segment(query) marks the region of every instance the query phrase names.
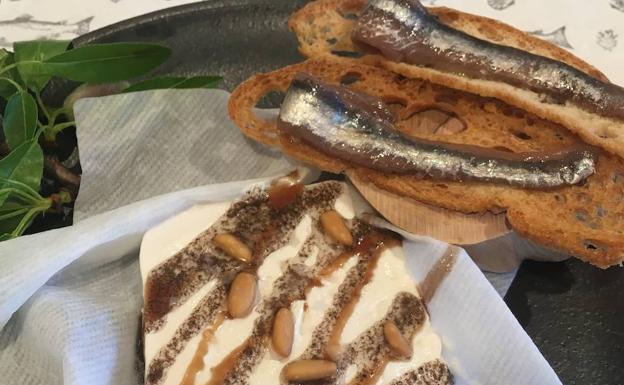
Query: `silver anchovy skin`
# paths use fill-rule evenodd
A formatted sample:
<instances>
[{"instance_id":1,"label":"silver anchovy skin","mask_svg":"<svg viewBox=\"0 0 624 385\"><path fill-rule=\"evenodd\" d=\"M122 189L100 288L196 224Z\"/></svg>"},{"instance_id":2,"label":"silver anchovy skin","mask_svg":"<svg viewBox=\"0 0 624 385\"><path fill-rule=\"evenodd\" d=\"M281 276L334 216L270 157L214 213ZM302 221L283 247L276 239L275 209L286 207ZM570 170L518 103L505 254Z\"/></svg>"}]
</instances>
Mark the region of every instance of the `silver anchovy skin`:
<instances>
[{"instance_id":1,"label":"silver anchovy skin","mask_svg":"<svg viewBox=\"0 0 624 385\"><path fill-rule=\"evenodd\" d=\"M587 111L612 118L624 119L624 88L598 80L573 67L561 62L511 47L497 44L477 38L455 29L443 23L428 13L427 9L417 0L371 0L368 6L361 15L353 30L352 37L355 43L378 51L390 60L416 65L477 79L505 82L514 86L536 92L549 102L561 104L569 102Z\"/></svg>"},{"instance_id":2,"label":"silver anchovy skin","mask_svg":"<svg viewBox=\"0 0 624 385\"><path fill-rule=\"evenodd\" d=\"M384 172L424 174L437 179L454 180L471 180L500 183L527 188L544 189L576 184L584 180L595 171L594 153L588 149L568 152L562 156L545 157L538 153L513 154L481 148L407 138L395 130L393 123L385 118L382 103L365 108L359 108L352 103L345 102L345 94L352 100L358 99L360 107L370 102L370 98L343 88L336 91L336 87L326 85L307 75L300 75L292 82L281 107L278 123L282 130L298 136L319 150L347 161ZM479 150L486 150L486 155L480 154ZM515 156L520 159L508 159Z\"/></svg>"}]
</instances>

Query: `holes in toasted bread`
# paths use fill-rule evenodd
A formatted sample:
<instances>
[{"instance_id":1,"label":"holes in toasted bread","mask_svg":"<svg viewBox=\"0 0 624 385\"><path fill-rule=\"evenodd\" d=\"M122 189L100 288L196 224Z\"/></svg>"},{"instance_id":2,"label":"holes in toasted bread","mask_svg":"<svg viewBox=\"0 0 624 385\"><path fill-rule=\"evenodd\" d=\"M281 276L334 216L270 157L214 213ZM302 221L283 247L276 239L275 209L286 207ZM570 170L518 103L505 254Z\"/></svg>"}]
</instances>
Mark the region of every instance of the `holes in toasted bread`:
<instances>
[{"instance_id":1,"label":"holes in toasted bread","mask_svg":"<svg viewBox=\"0 0 624 385\"><path fill-rule=\"evenodd\" d=\"M255 107L264 109L269 108L280 108L285 96L285 92L274 90L266 93L258 100Z\"/></svg>"},{"instance_id":2,"label":"holes in toasted bread","mask_svg":"<svg viewBox=\"0 0 624 385\"><path fill-rule=\"evenodd\" d=\"M600 228L600 224L592 220L589 213L585 210L581 209L578 210L576 210L574 214L576 219L581 222L586 226L591 229L595 230Z\"/></svg>"},{"instance_id":3,"label":"holes in toasted bread","mask_svg":"<svg viewBox=\"0 0 624 385\"><path fill-rule=\"evenodd\" d=\"M455 116L451 116L448 121L441 126L435 133L441 135L450 135L460 133L466 129L466 124L461 120Z\"/></svg>"},{"instance_id":4,"label":"holes in toasted bread","mask_svg":"<svg viewBox=\"0 0 624 385\"><path fill-rule=\"evenodd\" d=\"M505 116L512 116L514 113L514 108L508 105L504 105L500 110Z\"/></svg>"},{"instance_id":5,"label":"holes in toasted bread","mask_svg":"<svg viewBox=\"0 0 624 385\"><path fill-rule=\"evenodd\" d=\"M331 52L332 54L340 57L353 58L360 58L365 55L361 52L342 50L332 50Z\"/></svg>"},{"instance_id":6,"label":"holes in toasted bread","mask_svg":"<svg viewBox=\"0 0 624 385\"><path fill-rule=\"evenodd\" d=\"M587 222L589 218L589 215L587 211L585 210L576 210L574 214L576 219L579 221L583 222Z\"/></svg>"},{"instance_id":7,"label":"holes in toasted bread","mask_svg":"<svg viewBox=\"0 0 624 385\"><path fill-rule=\"evenodd\" d=\"M596 208L596 215L599 217L604 217L606 215L606 211L602 206L601 208L600 206Z\"/></svg>"},{"instance_id":8,"label":"holes in toasted bread","mask_svg":"<svg viewBox=\"0 0 624 385\"><path fill-rule=\"evenodd\" d=\"M466 129L466 124L455 115L445 111L433 108L426 109L417 111L400 121L399 126L405 129L407 133L417 135L428 135L432 134L441 135L450 135L460 133Z\"/></svg>"},{"instance_id":9,"label":"holes in toasted bread","mask_svg":"<svg viewBox=\"0 0 624 385\"><path fill-rule=\"evenodd\" d=\"M528 134L524 132L520 131L517 131L512 134L519 139L524 140L529 140L533 138Z\"/></svg>"},{"instance_id":10,"label":"holes in toasted bread","mask_svg":"<svg viewBox=\"0 0 624 385\"><path fill-rule=\"evenodd\" d=\"M394 82L396 82L398 84L402 84L408 81L409 81L409 79L403 75L399 74L395 74L394 77Z\"/></svg>"},{"instance_id":11,"label":"holes in toasted bread","mask_svg":"<svg viewBox=\"0 0 624 385\"><path fill-rule=\"evenodd\" d=\"M328 38L330 39L326 39L326 42L331 45L335 45L336 44L338 40L335 38Z\"/></svg>"},{"instance_id":12,"label":"holes in toasted bread","mask_svg":"<svg viewBox=\"0 0 624 385\"><path fill-rule=\"evenodd\" d=\"M341 77L340 82L342 85L346 86L351 85L361 80L362 80L362 74L357 72L349 72L347 73Z\"/></svg>"},{"instance_id":13,"label":"holes in toasted bread","mask_svg":"<svg viewBox=\"0 0 624 385\"><path fill-rule=\"evenodd\" d=\"M589 241L585 241L584 244L585 248L589 250L596 250L599 248L591 242Z\"/></svg>"},{"instance_id":14,"label":"holes in toasted bread","mask_svg":"<svg viewBox=\"0 0 624 385\"><path fill-rule=\"evenodd\" d=\"M395 120L399 120L401 117L403 112L407 106L406 100L398 97L389 96L387 97L383 97L382 100L387 108L388 108L395 118Z\"/></svg>"},{"instance_id":15,"label":"holes in toasted bread","mask_svg":"<svg viewBox=\"0 0 624 385\"><path fill-rule=\"evenodd\" d=\"M554 197L555 201L559 202L557 203L565 204L567 200L565 196L557 194L555 194Z\"/></svg>"},{"instance_id":16,"label":"holes in toasted bread","mask_svg":"<svg viewBox=\"0 0 624 385\"><path fill-rule=\"evenodd\" d=\"M609 248L607 246L595 240L588 240L590 239L583 241L583 244L586 250L591 251L605 251Z\"/></svg>"},{"instance_id":17,"label":"holes in toasted bread","mask_svg":"<svg viewBox=\"0 0 624 385\"><path fill-rule=\"evenodd\" d=\"M611 179L613 183L617 183L624 182L624 172L620 170L615 170L612 175L611 178Z\"/></svg>"}]
</instances>

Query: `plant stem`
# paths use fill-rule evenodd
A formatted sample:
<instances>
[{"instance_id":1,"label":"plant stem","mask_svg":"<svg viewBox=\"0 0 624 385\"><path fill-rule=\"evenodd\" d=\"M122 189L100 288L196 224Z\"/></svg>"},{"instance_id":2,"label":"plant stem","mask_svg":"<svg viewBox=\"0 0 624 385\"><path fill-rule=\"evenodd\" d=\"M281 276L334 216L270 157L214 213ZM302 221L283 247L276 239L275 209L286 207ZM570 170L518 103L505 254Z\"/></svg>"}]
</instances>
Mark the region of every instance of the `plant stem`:
<instances>
[{"instance_id":1,"label":"plant stem","mask_svg":"<svg viewBox=\"0 0 624 385\"><path fill-rule=\"evenodd\" d=\"M39 200L43 199L40 194L31 187L19 181L0 177L0 182L2 182L13 187L14 188L24 192L30 195L35 200Z\"/></svg>"},{"instance_id":2,"label":"plant stem","mask_svg":"<svg viewBox=\"0 0 624 385\"><path fill-rule=\"evenodd\" d=\"M9 187L4 188L0 189L0 193L4 193L13 194L17 197L22 199L24 202L29 203L37 202L39 200L44 198L38 197L34 197L31 195L25 192L15 188Z\"/></svg>"},{"instance_id":3,"label":"plant stem","mask_svg":"<svg viewBox=\"0 0 624 385\"><path fill-rule=\"evenodd\" d=\"M17 83L11 79L9 78L4 77L0 77L0 80L3 80L8 82L14 86L18 92L22 92L23 90L21 86Z\"/></svg>"},{"instance_id":4,"label":"plant stem","mask_svg":"<svg viewBox=\"0 0 624 385\"><path fill-rule=\"evenodd\" d=\"M34 207L27 212L22 219L19 224L14 230L11 234L14 236L20 236L30 224L36 215L47 210L51 205L52 203L50 199L46 199L47 204L45 205Z\"/></svg>"},{"instance_id":5,"label":"plant stem","mask_svg":"<svg viewBox=\"0 0 624 385\"><path fill-rule=\"evenodd\" d=\"M9 71L10 70L17 67L18 65L29 64L39 64L44 63L40 60L24 60L26 61L21 61L18 63L14 63L0 69L0 74L2 74Z\"/></svg>"},{"instance_id":6,"label":"plant stem","mask_svg":"<svg viewBox=\"0 0 624 385\"><path fill-rule=\"evenodd\" d=\"M64 129L70 127L75 126L75 121L70 121L72 122L66 122L58 124L53 126L49 126L49 125L44 128L44 133L46 140L53 141L55 140L57 134Z\"/></svg>"},{"instance_id":7,"label":"plant stem","mask_svg":"<svg viewBox=\"0 0 624 385\"><path fill-rule=\"evenodd\" d=\"M45 155L44 160L44 170L49 174L54 177L64 185L71 188L75 191L77 190L80 184L81 178L80 176L75 174L65 167L60 162L56 156L49 155Z\"/></svg>"},{"instance_id":8,"label":"plant stem","mask_svg":"<svg viewBox=\"0 0 624 385\"><path fill-rule=\"evenodd\" d=\"M28 209L30 208L27 207L20 209L8 212L8 213L0 215L0 221L3 220L15 217L23 214L30 210Z\"/></svg>"},{"instance_id":9,"label":"plant stem","mask_svg":"<svg viewBox=\"0 0 624 385\"><path fill-rule=\"evenodd\" d=\"M70 109L63 107L61 107L56 109L51 112L52 120L56 121L56 119L59 115L64 114L68 111L70 110Z\"/></svg>"},{"instance_id":10,"label":"plant stem","mask_svg":"<svg viewBox=\"0 0 624 385\"><path fill-rule=\"evenodd\" d=\"M39 92L35 91L34 93L38 104L40 108L44 114L46 118L48 126L52 126L54 123L50 114L50 113L44 103Z\"/></svg>"},{"instance_id":11,"label":"plant stem","mask_svg":"<svg viewBox=\"0 0 624 385\"><path fill-rule=\"evenodd\" d=\"M9 71L10 70L17 67L17 63L14 63L0 69L0 74L2 74Z\"/></svg>"}]
</instances>

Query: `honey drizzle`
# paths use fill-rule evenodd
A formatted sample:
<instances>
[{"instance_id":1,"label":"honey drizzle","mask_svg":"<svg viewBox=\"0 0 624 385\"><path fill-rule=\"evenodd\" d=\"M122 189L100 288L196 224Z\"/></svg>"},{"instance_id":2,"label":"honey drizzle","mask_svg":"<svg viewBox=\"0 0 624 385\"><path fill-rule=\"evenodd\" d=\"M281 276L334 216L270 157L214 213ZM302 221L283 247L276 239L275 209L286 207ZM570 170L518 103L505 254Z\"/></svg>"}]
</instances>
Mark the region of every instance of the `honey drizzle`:
<instances>
[{"instance_id":1,"label":"honey drizzle","mask_svg":"<svg viewBox=\"0 0 624 385\"><path fill-rule=\"evenodd\" d=\"M230 372L235 366L238 362L240 357L245 350L253 345L253 337L249 337L242 343L227 355L221 362L211 369L212 375L210 379L205 385L221 385L225 380Z\"/></svg>"},{"instance_id":2,"label":"honey drizzle","mask_svg":"<svg viewBox=\"0 0 624 385\"><path fill-rule=\"evenodd\" d=\"M308 269L307 276L299 276L307 280L303 296L314 286L320 284L320 279L331 274L342 267L354 254L361 258L368 258L363 275L359 280L348 301L340 310L333 323L329 336L321 353L331 350L338 351L340 347L340 338L347 323L361 297L361 291L372 279L378 261L383 250L401 242L396 238L377 231L372 231L356 246L350 252L341 252L337 257L330 260L319 260L314 268ZM296 298L286 295L286 297L269 298L269 303L263 303L262 315L254 327L254 333L212 369L212 376L207 385L216 385L243 380L240 375L250 375L240 368L242 356L257 358L268 343L269 339L265 331L270 324L273 316L271 309L281 300L280 306L286 306ZM444 256L439 259L420 285L422 300L426 302L430 300L438 287L451 270L457 257L455 248L449 248ZM224 320L222 311L210 327L206 329L180 385L194 385L196 374L205 368L203 360L215 331ZM376 355L364 358L375 365L363 368L349 385L373 385L385 369L392 356L386 347L377 352ZM264 229L255 246L258 259L249 268L255 270L262 262L267 250L272 246L270 240L275 237L277 229L270 226ZM346 350L351 352L351 357L342 356L339 360L339 376L357 355L352 351L357 340L347 346ZM242 365L251 370L257 362L252 361ZM313 232L309 240L320 241ZM313 338L328 338L317 335L316 329ZM312 344L304 354L310 355ZM291 269L285 272L283 276L295 271ZM372 331L377 324L364 333ZM288 297L288 303L283 302ZM384 319L393 315L389 314ZM416 335L416 330L411 336Z\"/></svg>"},{"instance_id":3,"label":"honey drizzle","mask_svg":"<svg viewBox=\"0 0 624 385\"><path fill-rule=\"evenodd\" d=\"M358 285L353 291L352 297L348 303L341 310L336 320L325 349L326 355L329 351L330 356L341 350L340 343L340 338L345 327L355 308L361 297L362 289L371 281L381 255L384 250L389 247L390 240L384 240L378 243L375 250L368 261L364 275ZM336 357L328 357L331 359L336 359Z\"/></svg>"},{"instance_id":4,"label":"honey drizzle","mask_svg":"<svg viewBox=\"0 0 624 385\"><path fill-rule=\"evenodd\" d=\"M387 320L391 320L398 324L402 324L404 331L407 328L409 340L412 340L421 328L426 317L426 313L423 302L417 297L408 293L399 293L395 298L392 305L385 317L363 333L347 347L346 357L342 358L339 367L344 370L349 365L356 361L367 361L374 365L360 367L354 378L350 381L348 385L368 385L375 384L385 369L387 365L394 357L391 348L385 344L385 338L383 334L383 323ZM366 349L366 343L371 341L371 337L381 348L376 350ZM402 311L405 312L408 307L416 305L416 307L407 311L407 320L399 316ZM360 356L364 353L369 353L373 352L372 356Z\"/></svg>"},{"instance_id":5,"label":"honey drizzle","mask_svg":"<svg viewBox=\"0 0 624 385\"><path fill-rule=\"evenodd\" d=\"M269 316L262 316L257 321L251 336L235 350L230 353L218 364L214 367L212 376L210 380L206 385L221 385L226 383L236 371L236 367L240 364L241 355L247 350L249 350L247 356L253 355L253 349L268 346L269 338L265 335L260 335L257 331L265 329L267 325L271 325L276 309L272 309L271 306L275 307L279 301L274 301L270 298L260 306L268 306ZM330 274L341 267L349 257L358 254L369 252L371 248L379 249L383 239L376 231L375 233L367 234L353 251L340 253L337 257L330 260L321 259L313 269L319 272L313 276L308 276L306 285L303 289L303 293L307 293L312 286L317 285L322 275ZM318 234L313 233L310 237L310 241L318 241L322 239ZM292 301L300 298L290 298L287 304L281 303L280 307L289 306ZM368 264L370 265L379 258L371 258ZM282 277L286 279L287 270Z\"/></svg>"},{"instance_id":6,"label":"honey drizzle","mask_svg":"<svg viewBox=\"0 0 624 385\"><path fill-rule=\"evenodd\" d=\"M199 333L205 324L211 324L220 313L226 297L226 287L221 281L213 290L208 293L194 309L191 314L178 328L175 332L173 337L163 346L149 363L145 381L147 385L158 384L163 378L174 361L170 357L176 357L184 348L188 340Z\"/></svg>"},{"instance_id":7,"label":"honey drizzle","mask_svg":"<svg viewBox=\"0 0 624 385\"><path fill-rule=\"evenodd\" d=\"M268 194L262 190L253 190L240 200L235 202L219 220L173 257L166 261L150 272L146 283L145 332L159 330L166 315L183 302L200 287L199 283L205 283L215 275L220 276L221 281L244 269L255 270L266 256L286 243L300 220L306 213L317 217L323 212L332 207L343 188L339 183L329 182L306 189L291 202L286 209L277 210L268 203ZM203 326L195 321L197 307L193 313L178 329L173 339L160 349L155 358L149 364L145 383L151 385L161 383L169 368L190 338L197 334ZM253 240L253 253L256 260L245 267L230 258L219 258L210 240L217 232L234 230L245 237ZM202 303L213 294L209 293L202 301ZM244 219L239 219L240 214Z\"/></svg>"},{"instance_id":8,"label":"honey drizzle","mask_svg":"<svg viewBox=\"0 0 624 385\"><path fill-rule=\"evenodd\" d=\"M200 341L192 359L186 370L180 385L194 385L197 373L204 369L205 365L203 358L207 354L209 345L213 338L216 331L226 318L225 315L225 309L222 309L210 326L203 331L201 340Z\"/></svg>"},{"instance_id":9,"label":"honey drizzle","mask_svg":"<svg viewBox=\"0 0 624 385\"><path fill-rule=\"evenodd\" d=\"M419 291L422 299L425 303L429 303L440 285L452 270L457 258L458 253L459 251L457 247L453 246L449 246L441 258L440 257L429 271L424 279L419 286Z\"/></svg>"}]
</instances>

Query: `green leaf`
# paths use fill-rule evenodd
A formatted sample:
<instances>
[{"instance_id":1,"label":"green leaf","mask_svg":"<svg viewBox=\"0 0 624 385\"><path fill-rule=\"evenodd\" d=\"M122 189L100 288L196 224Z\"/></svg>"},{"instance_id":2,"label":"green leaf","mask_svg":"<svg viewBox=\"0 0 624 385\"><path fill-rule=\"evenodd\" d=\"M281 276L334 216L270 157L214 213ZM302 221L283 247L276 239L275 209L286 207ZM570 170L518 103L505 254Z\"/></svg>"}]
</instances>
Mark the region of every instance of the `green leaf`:
<instances>
[{"instance_id":1,"label":"green leaf","mask_svg":"<svg viewBox=\"0 0 624 385\"><path fill-rule=\"evenodd\" d=\"M0 49L0 68L6 67L7 63L6 63L9 58L11 57L11 53L5 49Z\"/></svg>"},{"instance_id":2,"label":"green leaf","mask_svg":"<svg viewBox=\"0 0 624 385\"><path fill-rule=\"evenodd\" d=\"M113 43L109 44L100 44L88 45L73 49L44 61L42 67L46 73L71 80L92 83L114 82L128 79L145 74L163 63L172 54L170 49L159 45L139 43Z\"/></svg>"},{"instance_id":3,"label":"green leaf","mask_svg":"<svg viewBox=\"0 0 624 385\"><path fill-rule=\"evenodd\" d=\"M23 183L37 191L39 190L43 167L43 153L36 139L33 139L23 143L12 151L5 157L0 160L0 177L17 181ZM7 184L0 182L0 189Z\"/></svg>"},{"instance_id":4,"label":"green leaf","mask_svg":"<svg viewBox=\"0 0 624 385\"><path fill-rule=\"evenodd\" d=\"M14 189L9 193L10 197L5 200L4 203L0 203L0 234L7 234L13 237L21 235L30 225L34 219L36 217L50 208L52 203L51 198L43 198L37 193L33 191L37 196L26 202L22 201L18 194L24 191ZM15 184L15 181L10 181L10 184ZM28 186L24 188L30 189Z\"/></svg>"},{"instance_id":5,"label":"green leaf","mask_svg":"<svg viewBox=\"0 0 624 385\"><path fill-rule=\"evenodd\" d=\"M28 208L22 204L18 204L7 199L3 204L0 197L0 234L5 235L10 235L17 226L18 226L21 219L28 210Z\"/></svg>"},{"instance_id":6,"label":"green leaf","mask_svg":"<svg viewBox=\"0 0 624 385\"><path fill-rule=\"evenodd\" d=\"M163 77L150 79L136 83L123 90L124 93L158 89L179 89L202 88L213 88L217 86L222 79L220 76L197 76L195 77Z\"/></svg>"},{"instance_id":7,"label":"green leaf","mask_svg":"<svg viewBox=\"0 0 624 385\"><path fill-rule=\"evenodd\" d=\"M26 207L24 204L11 201L7 201L2 204L0 204L0 215L5 214L8 212L16 211L22 209Z\"/></svg>"},{"instance_id":8,"label":"green leaf","mask_svg":"<svg viewBox=\"0 0 624 385\"><path fill-rule=\"evenodd\" d=\"M10 217L11 218L0 219L0 234L4 233L9 234L13 232L17 228L27 212L20 212L18 215Z\"/></svg>"},{"instance_id":9,"label":"green leaf","mask_svg":"<svg viewBox=\"0 0 624 385\"><path fill-rule=\"evenodd\" d=\"M0 97L7 99L11 96L18 91L13 84L3 79L0 79ZM3 49L0 49L0 70L5 67L14 64L14 54ZM14 68L0 74L0 77L10 79L14 81L19 84L24 84L16 68Z\"/></svg>"},{"instance_id":10,"label":"green leaf","mask_svg":"<svg viewBox=\"0 0 624 385\"><path fill-rule=\"evenodd\" d=\"M21 144L33 138L37 129L38 111L36 100L26 91L15 93L6 104L3 122L3 127L5 138L11 149L15 149Z\"/></svg>"},{"instance_id":11,"label":"green leaf","mask_svg":"<svg viewBox=\"0 0 624 385\"><path fill-rule=\"evenodd\" d=\"M7 192L0 192L0 208L4 208L5 201L6 201L9 196L9 193Z\"/></svg>"},{"instance_id":12,"label":"green leaf","mask_svg":"<svg viewBox=\"0 0 624 385\"><path fill-rule=\"evenodd\" d=\"M65 52L70 42L68 41L38 40L36 41L15 42L13 46L18 71L27 87L35 91L41 91L50 80L50 76L42 70L42 62L63 52Z\"/></svg>"}]
</instances>

